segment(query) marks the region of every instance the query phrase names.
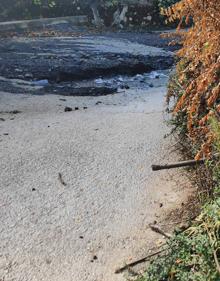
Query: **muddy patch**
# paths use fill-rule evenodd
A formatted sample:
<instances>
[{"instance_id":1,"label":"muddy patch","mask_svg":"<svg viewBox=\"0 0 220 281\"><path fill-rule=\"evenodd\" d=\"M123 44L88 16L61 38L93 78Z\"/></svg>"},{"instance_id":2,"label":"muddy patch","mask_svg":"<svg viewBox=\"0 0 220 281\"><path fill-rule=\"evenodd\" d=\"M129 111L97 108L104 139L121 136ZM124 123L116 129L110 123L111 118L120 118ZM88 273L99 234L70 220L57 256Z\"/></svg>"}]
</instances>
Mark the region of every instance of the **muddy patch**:
<instances>
[{"instance_id":1,"label":"muddy patch","mask_svg":"<svg viewBox=\"0 0 220 281\"><path fill-rule=\"evenodd\" d=\"M3 91L9 91L13 93L52 94L59 94L69 96L96 96L112 94L117 92L119 88L128 87L131 80L140 75L139 83L144 83L144 74L158 70L164 70L170 68L173 63L173 54L160 48L145 45L140 43L132 42L125 38L121 39L107 36L83 36L80 38L64 37L50 38L20 38L8 39L0 42L0 59L1 63L0 74L0 85ZM120 75L122 80L132 77L128 83L115 83L114 79L119 79ZM105 83L99 82L108 79Z\"/></svg>"}]
</instances>

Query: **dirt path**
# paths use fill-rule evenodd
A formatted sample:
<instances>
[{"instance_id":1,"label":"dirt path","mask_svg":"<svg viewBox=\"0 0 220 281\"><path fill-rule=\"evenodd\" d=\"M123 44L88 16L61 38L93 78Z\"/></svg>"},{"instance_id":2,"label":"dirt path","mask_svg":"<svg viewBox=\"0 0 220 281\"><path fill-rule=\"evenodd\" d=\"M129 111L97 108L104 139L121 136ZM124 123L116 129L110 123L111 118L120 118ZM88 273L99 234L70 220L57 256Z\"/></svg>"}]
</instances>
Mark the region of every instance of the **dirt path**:
<instances>
[{"instance_id":1,"label":"dirt path","mask_svg":"<svg viewBox=\"0 0 220 281\"><path fill-rule=\"evenodd\" d=\"M164 157L174 160L168 148L170 140L163 139L168 130L163 122L164 116L162 112L165 87L157 87L142 91L127 90L123 93L104 97L67 97L64 102L59 95L41 96L19 95L0 93L0 117L6 121L0 121L0 233L0 280L33 281L111 281L124 280L123 275L114 275L114 269L125 262L140 257L146 253L146 249L155 245L160 236L151 232L147 227L149 223L162 218L166 212L181 205L191 190L185 185L186 179L175 172L170 173L160 172L152 174L150 166ZM64 112L65 105L80 108L76 111ZM59 172L67 186L62 185L58 176ZM13 110L21 110L20 114L5 113Z\"/></svg>"}]
</instances>

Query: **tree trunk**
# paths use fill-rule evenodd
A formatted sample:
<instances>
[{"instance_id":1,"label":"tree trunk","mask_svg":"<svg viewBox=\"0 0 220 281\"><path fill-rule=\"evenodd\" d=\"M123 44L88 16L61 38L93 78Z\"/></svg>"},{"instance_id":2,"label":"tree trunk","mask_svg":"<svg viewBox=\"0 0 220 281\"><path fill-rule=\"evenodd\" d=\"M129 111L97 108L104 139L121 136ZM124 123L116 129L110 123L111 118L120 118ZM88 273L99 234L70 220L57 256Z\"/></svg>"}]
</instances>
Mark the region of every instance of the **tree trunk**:
<instances>
[{"instance_id":1,"label":"tree trunk","mask_svg":"<svg viewBox=\"0 0 220 281\"><path fill-rule=\"evenodd\" d=\"M116 11L113 16L113 21L112 26L123 27L122 23L125 23L127 19L126 18L126 14L128 11L128 5L124 5L121 12L120 13L119 7Z\"/></svg>"},{"instance_id":2,"label":"tree trunk","mask_svg":"<svg viewBox=\"0 0 220 281\"><path fill-rule=\"evenodd\" d=\"M94 20L93 23L98 27L100 27L104 26L103 20L101 18L99 13L98 8L96 3L92 3L90 7L93 13Z\"/></svg>"}]
</instances>

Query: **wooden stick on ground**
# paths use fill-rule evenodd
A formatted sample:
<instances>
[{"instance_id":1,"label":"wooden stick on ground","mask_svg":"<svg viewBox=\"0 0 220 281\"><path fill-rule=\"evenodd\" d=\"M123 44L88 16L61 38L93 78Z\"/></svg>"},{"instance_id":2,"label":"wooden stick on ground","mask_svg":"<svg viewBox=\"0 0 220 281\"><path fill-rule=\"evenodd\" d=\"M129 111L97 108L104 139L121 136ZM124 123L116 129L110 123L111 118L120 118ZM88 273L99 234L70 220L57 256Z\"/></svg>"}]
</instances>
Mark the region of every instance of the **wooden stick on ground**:
<instances>
[{"instance_id":1,"label":"wooden stick on ground","mask_svg":"<svg viewBox=\"0 0 220 281\"><path fill-rule=\"evenodd\" d=\"M150 224L149 226L151 229L153 231L160 234L169 239L173 236L172 235L168 233L166 233L157 226L155 225Z\"/></svg>"},{"instance_id":2,"label":"wooden stick on ground","mask_svg":"<svg viewBox=\"0 0 220 281\"><path fill-rule=\"evenodd\" d=\"M130 267L132 267L136 265L147 261L151 258L158 255L166 250L167 249L163 249L161 250L156 252L149 255L145 257L130 263L125 265L125 266L122 267L115 270L116 275L117 274L122 272Z\"/></svg>"},{"instance_id":3,"label":"wooden stick on ground","mask_svg":"<svg viewBox=\"0 0 220 281\"><path fill-rule=\"evenodd\" d=\"M166 169L169 169L181 167L193 166L200 165L205 163L206 159L203 159L199 160L193 160L183 161L175 163L166 164L162 165L152 165L152 170L155 171Z\"/></svg>"},{"instance_id":4,"label":"wooden stick on ground","mask_svg":"<svg viewBox=\"0 0 220 281\"><path fill-rule=\"evenodd\" d=\"M64 181L61 173L58 173L58 179L63 186L66 186L67 185Z\"/></svg>"}]
</instances>

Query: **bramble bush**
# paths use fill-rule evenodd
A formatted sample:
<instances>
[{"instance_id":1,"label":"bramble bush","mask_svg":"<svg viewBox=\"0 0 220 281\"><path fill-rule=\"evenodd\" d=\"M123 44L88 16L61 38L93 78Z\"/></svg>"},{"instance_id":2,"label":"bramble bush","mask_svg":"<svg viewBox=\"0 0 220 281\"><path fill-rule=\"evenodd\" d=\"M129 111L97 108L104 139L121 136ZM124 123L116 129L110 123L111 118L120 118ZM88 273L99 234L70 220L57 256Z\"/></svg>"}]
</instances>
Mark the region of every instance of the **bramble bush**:
<instances>
[{"instance_id":1,"label":"bramble bush","mask_svg":"<svg viewBox=\"0 0 220 281\"><path fill-rule=\"evenodd\" d=\"M171 84L169 88L168 98L174 97L176 100L174 111L174 119L181 115L185 115L186 125L186 134L197 149L196 160L205 156L211 156L213 149L213 144L215 136L209 125L209 118L214 116L219 120L220 112L220 22L219 18L220 10L220 1L212 0L183 0L166 9L162 9L162 14L168 17L168 22L179 20L178 28L175 35L180 37L183 47L176 55L180 58L176 68L176 88ZM193 21L192 26L186 30L181 29L182 25Z\"/></svg>"}]
</instances>

